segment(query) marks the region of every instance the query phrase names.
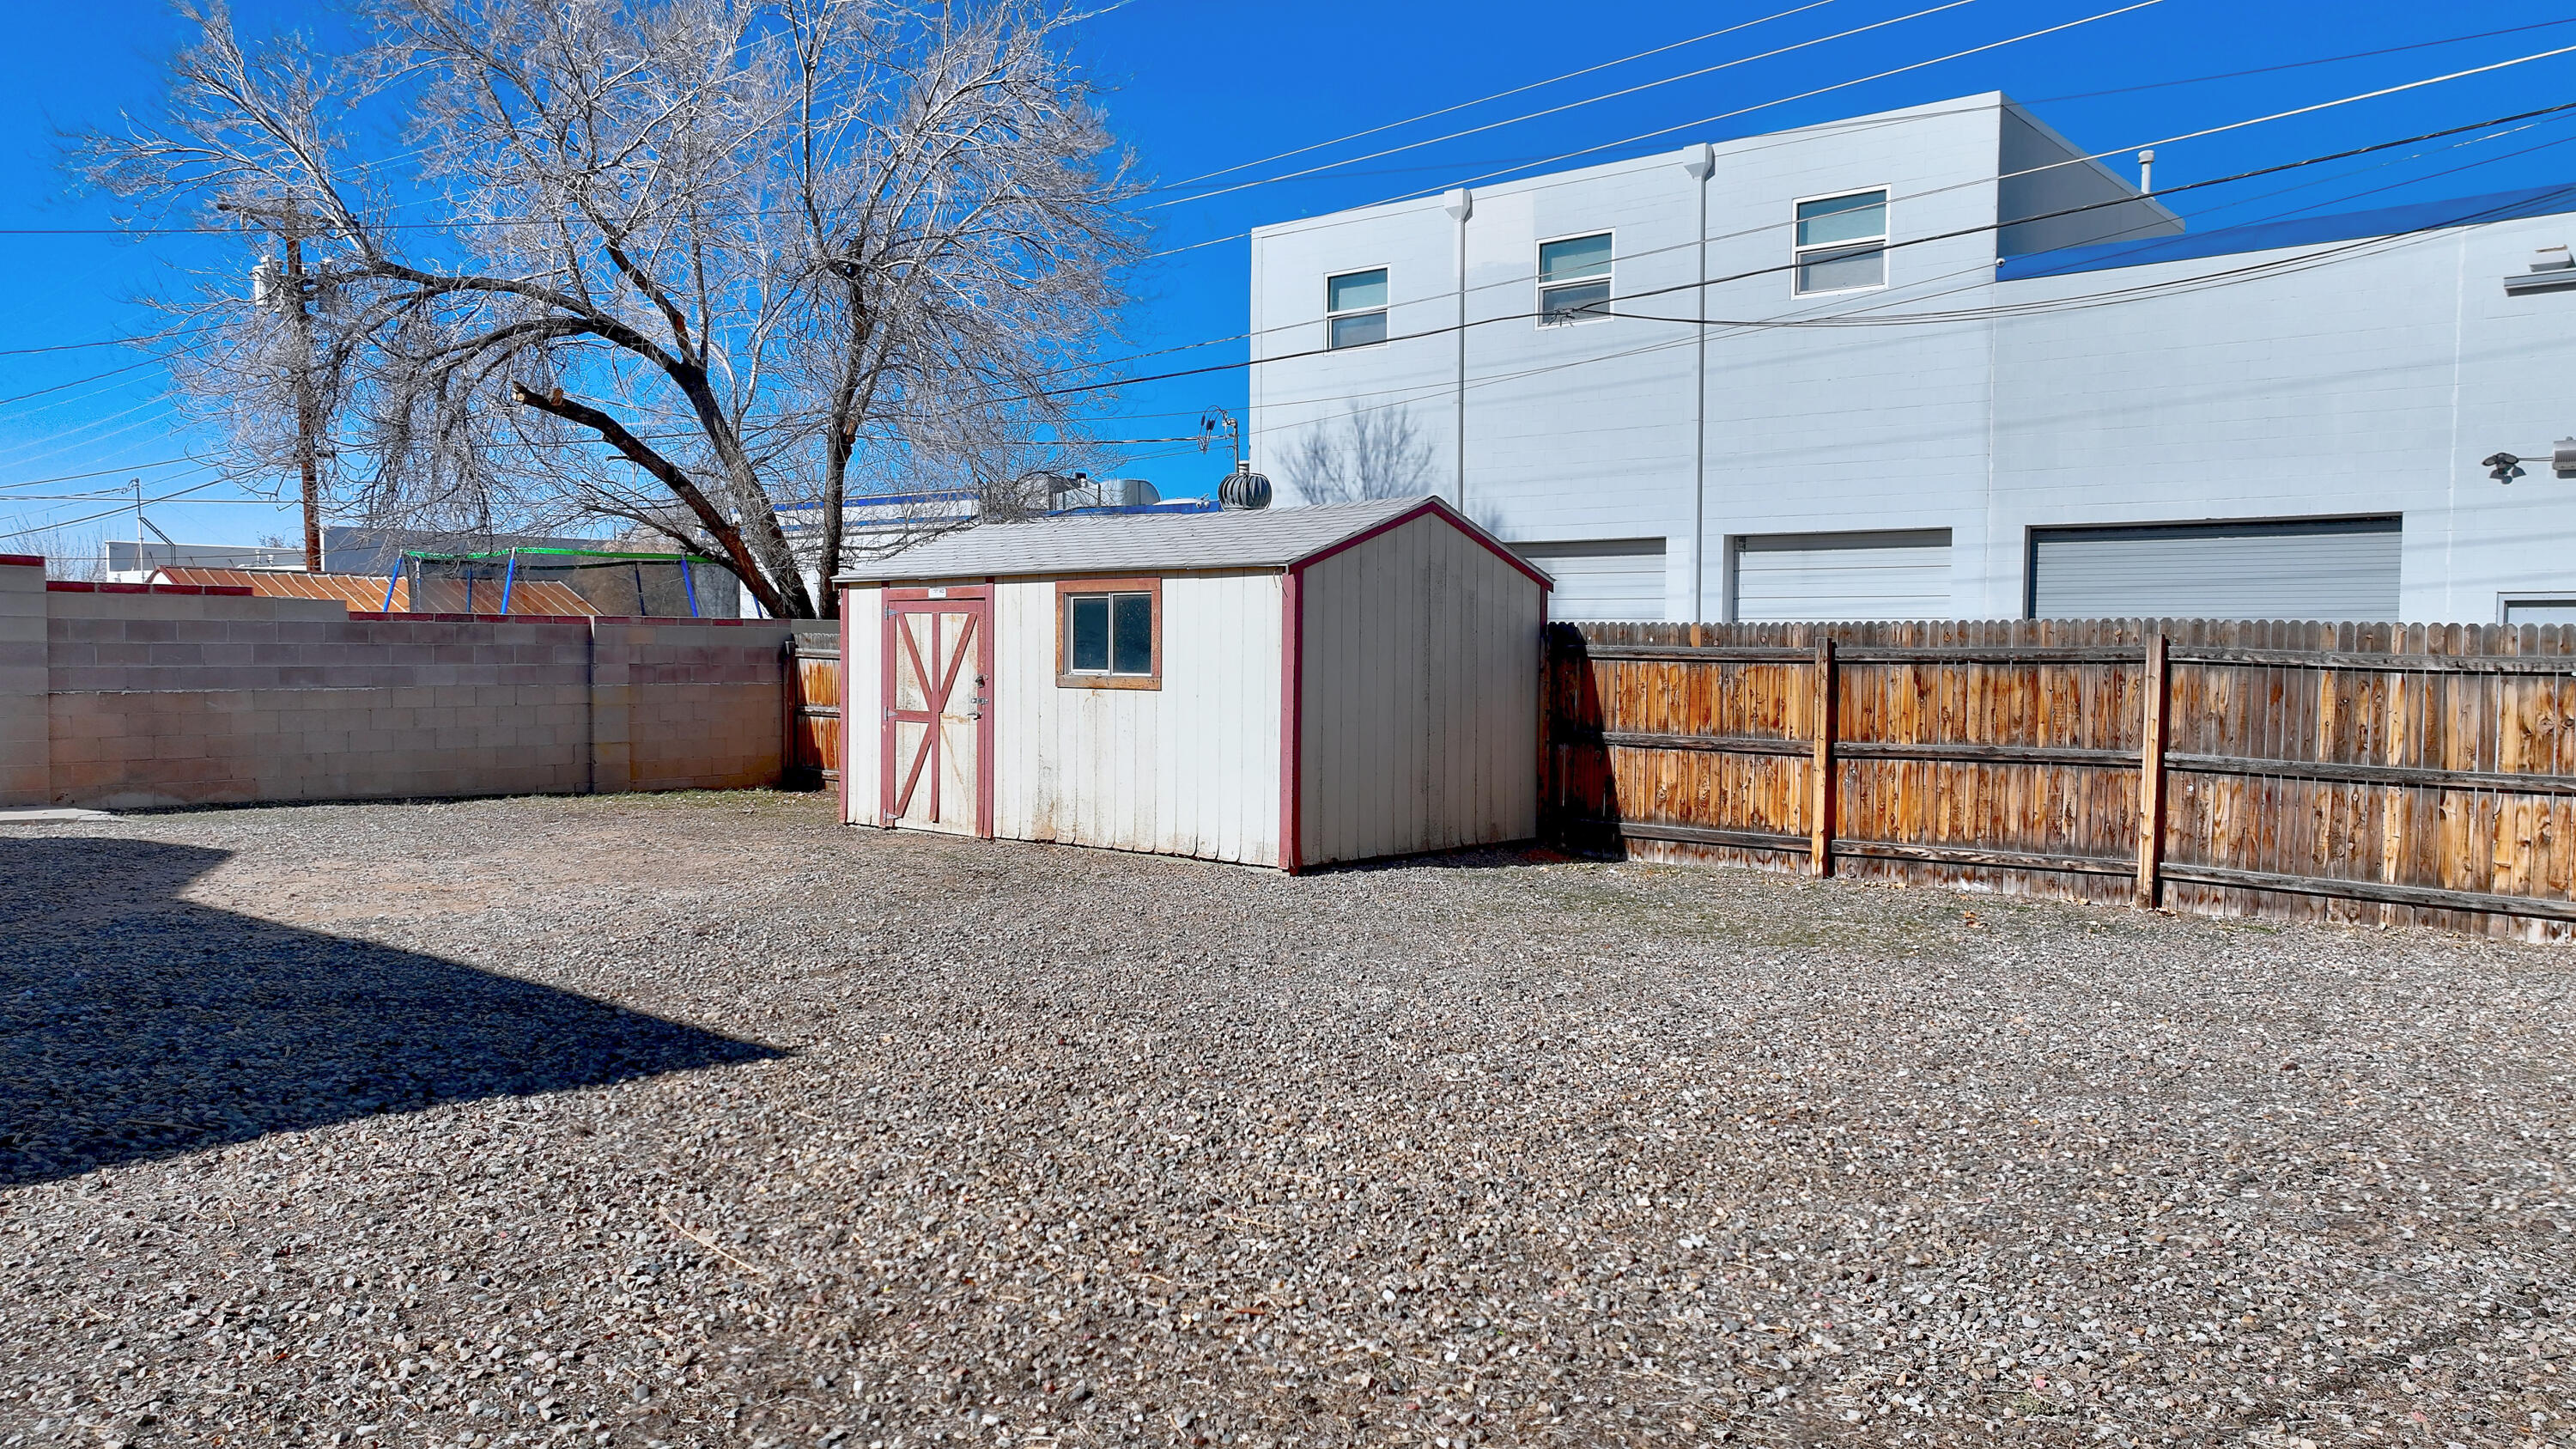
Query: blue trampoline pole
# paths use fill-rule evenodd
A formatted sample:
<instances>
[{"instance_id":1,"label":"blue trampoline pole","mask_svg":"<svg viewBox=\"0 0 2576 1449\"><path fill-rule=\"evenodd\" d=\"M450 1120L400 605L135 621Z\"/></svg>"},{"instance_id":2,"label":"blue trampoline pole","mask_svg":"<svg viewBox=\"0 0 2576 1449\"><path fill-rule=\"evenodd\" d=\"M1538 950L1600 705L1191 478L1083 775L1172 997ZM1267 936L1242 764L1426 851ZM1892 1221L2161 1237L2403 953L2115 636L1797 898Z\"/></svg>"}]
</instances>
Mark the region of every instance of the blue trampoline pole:
<instances>
[{"instance_id":1,"label":"blue trampoline pole","mask_svg":"<svg viewBox=\"0 0 2576 1449\"><path fill-rule=\"evenodd\" d=\"M405 556L397 554L395 569L389 577L383 608L383 612L392 613L396 587L401 580L407 560Z\"/></svg>"},{"instance_id":2,"label":"blue trampoline pole","mask_svg":"<svg viewBox=\"0 0 2576 1449\"><path fill-rule=\"evenodd\" d=\"M514 586L516 562L516 548L509 551L505 579L504 592L499 612L505 616L509 614L512 594Z\"/></svg>"},{"instance_id":3,"label":"blue trampoline pole","mask_svg":"<svg viewBox=\"0 0 2576 1449\"><path fill-rule=\"evenodd\" d=\"M687 555L683 554L679 556L679 567L692 619L701 616Z\"/></svg>"}]
</instances>

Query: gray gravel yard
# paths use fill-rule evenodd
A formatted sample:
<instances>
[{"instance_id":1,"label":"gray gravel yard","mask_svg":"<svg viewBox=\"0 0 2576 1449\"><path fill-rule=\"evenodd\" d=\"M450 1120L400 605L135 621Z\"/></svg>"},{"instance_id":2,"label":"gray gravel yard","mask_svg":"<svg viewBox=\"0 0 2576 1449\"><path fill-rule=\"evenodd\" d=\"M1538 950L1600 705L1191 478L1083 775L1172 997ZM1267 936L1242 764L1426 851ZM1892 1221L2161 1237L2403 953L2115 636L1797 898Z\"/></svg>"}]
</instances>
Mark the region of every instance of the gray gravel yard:
<instances>
[{"instance_id":1,"label":"gray gravel yard","mask_svg":"<svg viewBox=\"0 0 2576 1449\"><path fill-rule=\"evenodd\" d=\"M2569 1205L2571 957L2562 949L2407 933L2225 923L1760 875L1488 854L1297 878L1185 861L838 828L822 798L761 794L244 809L0 828L0 1433L12 1444L1273 1445L1278 1444L2576 1444L2576 1210Z\"/></svg>"}]
</instances>

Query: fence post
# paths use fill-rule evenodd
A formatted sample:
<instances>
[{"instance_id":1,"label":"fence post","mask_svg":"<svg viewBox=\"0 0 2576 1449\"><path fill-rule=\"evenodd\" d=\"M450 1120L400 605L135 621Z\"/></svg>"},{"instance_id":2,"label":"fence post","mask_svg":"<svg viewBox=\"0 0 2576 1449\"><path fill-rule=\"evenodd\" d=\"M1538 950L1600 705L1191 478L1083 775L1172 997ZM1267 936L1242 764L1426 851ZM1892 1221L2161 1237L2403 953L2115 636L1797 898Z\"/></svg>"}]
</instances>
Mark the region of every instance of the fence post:
<instances>
[{"instance_id":1,"label":"fence post","mask_svg":"<svg viewBox=\"0 0 2576 1449\"><path fill-rule=\"evenodd\" d=\"M1533 823L1542 845L1555 845L1565 843L1554 805L1559 790L1553 740L1557 694L1557 645L1554 627L1545 621L1543 603L1538 656L1536 744L1537 797Z\"/></svg>"},{"instance_id":2,"label":"fence post","mask_svg":"<svg viewBox=\"0 0 2576 1449\"><path fill-rule=\"evenodd\" d=\"M1830 876L1832 869L1832 844L1836 803L1836 771L1833 748L1836 731L1837 670L1833 640L1829 637L1820 638L1815 645L1815 732L1812 774L1811 821L1811 872L1818 877Z\"/></svg>"},{"instance_id":3,"label":"fence post","mask_svg":"<svg viewBox=\"0 0 2576 1449\"><path fill-rule=\"evenodd\" d=\"M2167 737L2167 639L2160 631L2148 637L2142 686L2144 698L2140 756L2136 905L2144 910L2158 906L2163 838Z\"/></svg>"}]
</instances>

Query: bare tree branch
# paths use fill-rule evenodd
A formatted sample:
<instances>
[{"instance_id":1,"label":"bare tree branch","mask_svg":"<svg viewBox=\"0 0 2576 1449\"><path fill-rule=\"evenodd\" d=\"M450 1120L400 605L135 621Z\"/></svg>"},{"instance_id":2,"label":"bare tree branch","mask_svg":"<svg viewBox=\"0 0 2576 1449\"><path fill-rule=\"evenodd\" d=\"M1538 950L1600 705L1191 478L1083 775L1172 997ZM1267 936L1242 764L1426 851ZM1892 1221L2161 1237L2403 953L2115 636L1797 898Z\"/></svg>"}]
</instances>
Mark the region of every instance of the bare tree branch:
<instances>
[{"instance_id":1,"label":"bare tree branch","mask_svg":"<svg viewBox=\"0 0 2576 1449\"><path fill-rule=\"evenodd\" d=\"M873 490L962 488L999 513L1023 506L1016 478L1054 458L1017 440L1079 423L1042 395L1048 378L1111 332L1141 237L1123 203L1135 190L1086 81L1060 54L1069 17L1023 0L912 7L899 0L355 0L369 42L349 56L321 56L293 37L245 47L221 5L187 11L201 38L174 61L167 114L88 133L74 151L83 177L146 208L211 215L218 204L305 219L314 333L309 346L242 301L236 273L164 303L213 337L178 368L190 404L228 429L235 471L274 470L292 447L283 396L311 396L330 423L331 494L341 509L379 524L556 526L603 517L653 529L725 562L773 614L828 614L847 507ZM404 154L370 165L350 161L347 135L377 110L408 116ZM629 464L661 491L649 497L622 476Z\"/></svg>"}]
</instances>

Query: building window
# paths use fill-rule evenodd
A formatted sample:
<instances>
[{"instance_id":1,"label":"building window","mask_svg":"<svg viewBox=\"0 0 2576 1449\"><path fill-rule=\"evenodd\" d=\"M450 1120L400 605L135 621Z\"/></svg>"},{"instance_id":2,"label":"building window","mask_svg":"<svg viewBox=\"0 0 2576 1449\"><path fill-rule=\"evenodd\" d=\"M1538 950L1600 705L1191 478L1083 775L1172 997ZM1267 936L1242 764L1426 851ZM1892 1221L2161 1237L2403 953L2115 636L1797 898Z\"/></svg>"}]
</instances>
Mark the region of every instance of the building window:
<instances>
[{"instance_id":1,"label":"building window","mask_svg":"<svg viewBox=\"0 0 2576 1449\"><path fill-rule=\"evenodd\" d=\"M1801 295L1871 289L1886 286L1887 191L1875 190L1796 202L1795 292Z\"/></svg>"},{"instance_id":2,"label":"building window","mask_svg":"<svg viewBox=\"0 0 2576 1449\"><path fill-rule=\"evenodd\" d=\"M2500 622L2509 625L2576 625L2576 595L2554 593L2501 597L2499 603Z\"/></svg>"},{"instance_id":3,"label":"building window","mask_svg":"<svg viewBox=\"0 0 2576 1449\"><path fill-rule=\"evenodd\" d=\"M1058 683L1061 688L1160 688L1160 579L1113 579L1058 583Z\"/></svg>"},{"instance_id":4,"label":"building window","mask_svg":"<svg viewBox=\"0 0 2576 1449\"><path fill-rule=\"evenodd\" d=\"M1551 326L1607 318L1611 315L1613 234L1603 233L1542 242L1538 249L1538 270L1540 326Z\"/></svg>"},{"instance_id":5,"label":"building window","mask_svg":"<svg viewBox=\"0 0 2576 1449\"><path fill-rule=\"evenodd\" d=\"M1340 349L1384 344L1388 335L1388 271L1384 268L1335 275L1327 278L1327 301L1328 349Z\"/></svg>"}]
</instances>

